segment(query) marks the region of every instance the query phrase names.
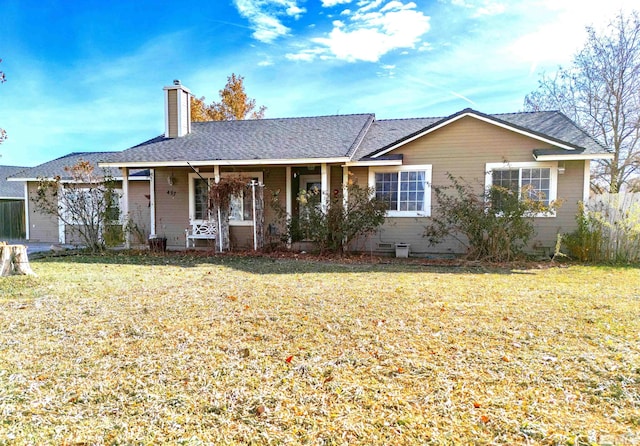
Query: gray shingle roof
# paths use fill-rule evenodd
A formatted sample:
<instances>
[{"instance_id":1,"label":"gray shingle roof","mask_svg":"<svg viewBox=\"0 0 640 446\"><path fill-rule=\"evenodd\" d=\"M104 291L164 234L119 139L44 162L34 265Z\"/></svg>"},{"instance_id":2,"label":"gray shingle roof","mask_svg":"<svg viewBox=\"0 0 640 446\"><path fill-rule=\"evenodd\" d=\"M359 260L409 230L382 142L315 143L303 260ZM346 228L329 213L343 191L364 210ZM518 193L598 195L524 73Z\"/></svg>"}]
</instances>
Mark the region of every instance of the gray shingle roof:
<instances>
[{"instance_id":1,"label":"gray shingle roof","mask_svg":"<svg viewBox=\"0 0 640 446\"><path fill-rule=\"evenodd\" d=\"M466 113L470 113L514 128L577 149L576 151L560 149L558 153L587 154L601 154L607 152L605 148L581 129L563 114L557 111L525 112L487 115L471 109L465 109L450 116L442 118L418 118L399 120L381 120L375 122L370 133L366 136L361 148L357 152L357 159L375 154L409 139L430 129L454 119Z\"/></svg>"},{"instance_id":2,"label":"gray shingle roof","mask_svg":"<svg viewBox=\"0 0 640 446\"><path fill-rule=\"evenodd\" d=\"M108 161L117 165L144 163L152 164L159 163L271 160L285 161L295 159L325 158L348 158L354 161L372 156L463 115L469 114L520 130L556 143L577 149L566 153L601 154L608 151L559 112L531 112L487 115L470 109L466 109L447 117L438 117L388 120L375 120L374 114L361 114L292 118L192 123L192 133L180 138L167 138L160 136L128 149L111 155Z\"/></svg>"},{"instance_id":3,"label":"gray shingle roof","mask_svg":"<svg viewBox=\"0 0 640 446\"><path fill-rule=\"evenodd\" d=\"M10 166L0 166L0 199L24 199L25 193L23 184L18 182L12 182L6 181L7 178L22 170L26 169L26 167Z\"/></svg>"},{"instance_id":4,"label":"gray shingle roof","mask_svg":"<svg viewBox=\"0 0 640 446\"><path fill-rule=\"evenodd\" d=\"M352 160L359 160L382 149L392 145L397 142L426 128L439 121L442 118L412 118L408 119L376 120L371 126L358 149L354 155Z\"/></svg>"},{"instance_id":5,"label":"gray shingle roof","mask_svg":"<svg viewBox=\"0 0 640 446\"><path fill-rule=\"evenodd\" d=\"M170 138L158 137L114 155L109 162L157 162L235 160L267 160L346 157L355 150L362 137L363 133L373 120L373 114L360 114L312 117L231 121L192 122L192 133L180 138Z\"/></svg>"},{"instance_id":6,"label":"gray shingle roof","mask_svg":"<svg viewBox=\"0 0 640 446\"><path fill-rule=\"evenodd\" d=\"M590 154L595 154L607 152L608 150L596 140L581 129L572 121L559 111L543 111L541 112L527 112L489 115L497 119L518 127L524 130L528 130L541 136L545 136L570 145L577 149L584 149L583 153Z\"/></svg>"},{"instance_id":7,"label":"gray shingle roof","mask_svg":"<svg viewBox=\"0 0 640 446\"><path fill-rule=\"evenodd\" d=\"M53 178L58 175L65 181L71 178L65 171L65 167L71 167L81 160L87 161L96 166L98 162L108 161L110 156L118 152L75 152L34 167L24 169L11 175L11 178L20 179ZM101 174L107 172L113 176L119 176L119 169L113 169L96 167L96 174Z\"/></svg>"}]
</instances>

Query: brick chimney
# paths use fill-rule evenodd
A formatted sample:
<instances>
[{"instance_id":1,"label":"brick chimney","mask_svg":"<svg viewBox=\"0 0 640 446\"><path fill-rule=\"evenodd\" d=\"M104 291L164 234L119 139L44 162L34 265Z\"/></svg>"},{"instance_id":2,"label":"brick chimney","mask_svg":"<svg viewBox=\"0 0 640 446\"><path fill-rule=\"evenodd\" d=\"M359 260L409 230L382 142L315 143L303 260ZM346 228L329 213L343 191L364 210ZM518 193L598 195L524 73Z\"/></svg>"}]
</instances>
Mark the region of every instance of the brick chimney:
<instances>
[{"instance_id":1,"label":"brick chimney","mask_svg":"<svg viewBox=\"0 0 640 446\"><path fill-rule=\"evenodd\" d=\"M190 100L191 94L190 90L181 84L180 80L174 80L172 86L166 86L162 89L165 91L165 137L169 138L173 138L185 136L191 132L191 111Z\"/></svg>"}]
</instances>

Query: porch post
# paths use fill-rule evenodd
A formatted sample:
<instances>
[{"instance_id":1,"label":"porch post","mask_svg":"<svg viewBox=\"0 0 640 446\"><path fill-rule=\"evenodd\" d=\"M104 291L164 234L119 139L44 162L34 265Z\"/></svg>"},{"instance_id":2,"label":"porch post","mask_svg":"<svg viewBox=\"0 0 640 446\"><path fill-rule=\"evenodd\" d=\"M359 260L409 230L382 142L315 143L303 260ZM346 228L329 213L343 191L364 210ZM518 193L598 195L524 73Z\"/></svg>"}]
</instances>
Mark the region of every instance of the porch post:
<instances>
[{"instance_id":1,"label":"porch post","mask_svg":"<svg viewBox=\"0 0 640 446\"><path fill-rule=\"evenodd\" d=\"M156 234L156 214L155 191L155 169L150 169L149 196L150 204L149 202L150 208L150 233L155 236Z\"/></svg>"},{"instance_id":2,"label":"porch post","mask_svg":"<svg viewBox=\"0 0 640 446\"><path fill-rule=\"evenodd\" d=\"M324 213L327 209L329 189L329 183L328 168L326 163L322 163L321 166L321 207Z\"/></svg>"},{"instance_id":3,"label":"porch post","mask_svg":"<svg viewBox=\"0 0 640 446\"><path fill-rule=\"evenodd\" d=\"M30 240L30 228L29 205L29 199L28 186L28 182L25 181L24 185L25 201L24 207L25 217L25 234L26 240Z\"/></svg>"},{"instance_id":4,"label":"porch post","mask_svg":"<svg viewBox=\"0 0 640 446\"><path fill-rule=\"evenodd\" d=\"M285 205L287 220L287 224L292 217L292 205L293 201L292 192L292 168L290 165L286 165L286 172L285 177L286 175L285 188L286 188L285 195ZM290 248L292 242L291 238L288 238L287 243L287 247Z\"/></svg>"},{"instance_id":5,"label":"porch post","mask_svg":"<svg viewBox=\"0 0 640 446\"><path fill-rule=\"evenodd\" d=\"M286 183L285 187L286 189L285 198L286 204L285 202L287 217L291 218L292 214L292 170L291 166L286 166Z\"/></svg>"},{"instance_id":6,"label":"porch post","mask_svg":"<svg viewBox=\"0 0 640 446\"><path fill-rule=\"evenodd\" d=\"M349 171L347 166L343 166L342 169L343 169L342 176L342 182L343 202L343 206L346 210L348 203L348 189L349 175Z\"/></svg>"},{"instance_id":7,"label":"porch post","mask_svg":"<svg viewBox=\"0 0 640 446\"><path fill-rule=\"evenodd\" d=\"M129 169L126 167L122 167L122 184L123 196L122 205L123 209L121 210L123 217L123 221L126 229L127 224L130 217L129 214L129 178L128 180L129 173ZM129 231L125 230L124 232L125 246L128 250L131 247Z\"/></svg>"},{"instance_id":8,"label":"porch post","mask_svg":"<svg viewBox=\"0 0 640 446\"><path fill-rule=\"evenodd\" d=\"M219 246L219 251L223 253L223 242L222 229L221 212L219 204L216 205L217 209L217 223L218 227L217 238ZM215 183L220 183L220 166L216 164L214 167L214 179Z\"/></svg>"},{"instance_id":9,"label":"porch post","mask_svg":"<svg viewBox=\"0 0 640 446\"><path fill-rule=\"evenodd\" d=\"M59 216L58 221L58 235L59 239L58 240L60 244L66 244L66 231L65 233L66 226L63 220ZM61 183L58 188L59 206L63 209L60 211L66 213L66 209L64 207L64 202L62 201L62 197L64 193L64 188Z\"/></svg>"}]
</instances>

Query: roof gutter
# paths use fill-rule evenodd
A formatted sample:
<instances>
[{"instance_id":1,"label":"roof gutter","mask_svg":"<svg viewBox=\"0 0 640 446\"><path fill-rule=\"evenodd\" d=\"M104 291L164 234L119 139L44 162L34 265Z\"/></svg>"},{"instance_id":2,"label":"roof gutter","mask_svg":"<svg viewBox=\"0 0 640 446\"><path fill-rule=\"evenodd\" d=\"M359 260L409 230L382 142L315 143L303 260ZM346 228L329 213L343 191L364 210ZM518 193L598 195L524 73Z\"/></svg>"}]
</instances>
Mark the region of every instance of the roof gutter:
<instances>
[{"instance_id":1,"label":"roof gutter","mask_svg":"<svg viewBox=\"0 0 640 446\"><path fill-rule=\"evenodd\" d=\"M614 153L599 153L597 154L551 154L547 155L541 154L536 156L534 153L534 159L537 161L559 161L582 160L614 159Z\"/></svg>"},{"instance_id":2,"label":"roof gutter","mask_svg":"<svg viewBox=\"0 0 640 446\"><path fill-rule=\"evenodd\" d=\"M140 168L175 167L197 167L217 165L222 166L242 166L265 165L300 165L332 163L345 163L351 160L347 157L336 157L334 158L307 158L285 159L265 159L243 160L215 160L193 161L168 161L152 162L148 161L140 162L110 162L98 163L98 167L117 167Z\"/></svg>"}]
</instances>

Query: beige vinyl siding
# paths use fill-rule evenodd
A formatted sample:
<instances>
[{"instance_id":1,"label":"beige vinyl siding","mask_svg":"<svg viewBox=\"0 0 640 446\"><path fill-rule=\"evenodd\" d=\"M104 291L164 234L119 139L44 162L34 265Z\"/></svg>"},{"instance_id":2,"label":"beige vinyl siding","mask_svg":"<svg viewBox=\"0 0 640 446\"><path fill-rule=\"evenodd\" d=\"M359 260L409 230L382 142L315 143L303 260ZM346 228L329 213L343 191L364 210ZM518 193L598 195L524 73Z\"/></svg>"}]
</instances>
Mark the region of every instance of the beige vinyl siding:
<instances>
[{"instance_id":1,"label":"beige vinyl siding","mask_svg":"<svg viewBox=\"0 0 640 446\"><path fill-rule=\"evenodd\" d=\"M465 117L389 153L403 155L403 165L432 165L432 183L439 186L450 184L446 174L450 173L457 178L461 178L475 186L478 193L482 191L485 181L486 163L517 162L534 162L532 150L552 147L551 145L470 117ZM557 233L571 230L575 227L574 218L577 208L576 202L582 198L584 169L584 161L566 162L566 173L558 176L558 199L564 199L564 203L554 218L535 218L537 234L531 242L547 247L552 247L555 243ZM428 218L404 217L406 218L388 218L385 224L378 233L371 237L366 249L377 250L377 243L410 243L412 253L459 253L463 249L460 244L452 240L430 248L426 239L421 236ZM360 182L366 182L367 174L355 169ZM435 204L432 191L432 209Z\"/></svg>"},{"instance_id":2,"label":"beige vinyl siding","mask_svg":"<svg viewBox=\"0 0 640 446\"><path fill-rule=\"evenodd\" d=\"M168 137L175 138L178 134L178 89L171 89L167 91L168 111L168 128L169 132Z\"/></svg>"},{"instance_id":3,"label":"beige vinyl siding","mask_svg":"<svg viewBox=\"0 0 640 446\"><path fill-rule=\"evenodd\" d=\"M30 226L29 240L34 242L59 243L59 233L58 218L44 214L38 211L35 204L31 201L28 203L29 215L28 221ZM36 194L37 188L37 183L33 182L28 182L28 195L30 199Z\"/></svg>"},{"instance_id":4,"label":"beige vinyl siding","mask_svg":"<svg viewBox=\"0 0 640 446\"><path fill-rule=\"evenodd\" d=\"M342 167L338 165L334 165L330 167L329 184L329 193L334 194L336 190L341 194L342 189L343 171Z\"/></svg>"},{"instance_id":5,"label":"beige vinyl siding","mask_svg":"<svg viewBox=\"0 0 640 446\"><path fill-rule=\"evenodd\" d=\"M532 238L532 245L538 245L549 248L554 247L556 242L558 233L566 233L571 232L577 228L576 219L578 211L578 202L583 201L585 161L565 161L565 174L558 174L558 199L561 203L560 207L556 214L556 218L536 218L535 223L537 232L536 236Z\"/></svg>"},{"instance_id":6,"label":"beige vinyl siding","mask_svg":"<svg viewBox=\"0 0 640 446\"><path fill-rule=\"evenodd\" d=\"M137 225L142 234L139 236L145 238L138 240L136 236L131 239L131 244L146 244L146 240L150 234L150 202L148 197L150 194L150 181L136 180L134 181L129 181L129 217L134 225Z\"/></svg>"},{"instance_id":7,"label":"beige vinyl siding","mask_svg":"<svg viewBox=\"0 0 640 446\"><path fill-rule=\"evenodd\" d=\"M193 171L187 168L159 168L155 170L155 193L156 215L156 236L167 237L167 247L174 249L184 249L185 245L185 231L189 226L188 208L189 198L189 182L188 174ZM174 178L173 185L169 185L167 178L172 174Z\"/></svg>"}]
</instances>

